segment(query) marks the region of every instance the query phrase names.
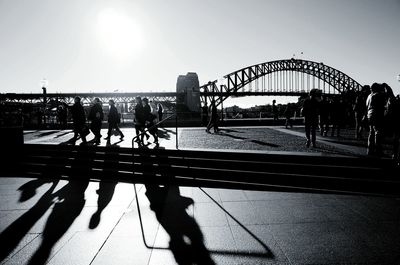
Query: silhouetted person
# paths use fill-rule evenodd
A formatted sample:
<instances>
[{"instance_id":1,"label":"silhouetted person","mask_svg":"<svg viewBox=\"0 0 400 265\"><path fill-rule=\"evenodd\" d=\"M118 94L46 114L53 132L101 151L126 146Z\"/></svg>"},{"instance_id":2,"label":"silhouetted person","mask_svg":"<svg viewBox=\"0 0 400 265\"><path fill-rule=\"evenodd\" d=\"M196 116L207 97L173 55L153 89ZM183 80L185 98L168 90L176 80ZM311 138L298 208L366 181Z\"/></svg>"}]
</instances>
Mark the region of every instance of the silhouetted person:
<instances>
[{"instance_id":1,"label":"silhouetted person","mask_svg":"<svg viewBox=\"0 0 400 265\"><path fill-rule=\"evenodd\" d=\"M387 135L391 137L393 141L392 159L398 163L399 161L399 151L400 129L400 95L395 96L391 87L385 83L382 84L387 100L385 108L385 130L387 133Z\"/></svg>"},{"instance_id":2,"label":"silhouetted person","mask_svg":"<svg viewBox=\"0 0 400 265\"><path fill-rule=\"evenodd\" d=\"M324 95L319 105L319 109L320 119L319 121L320 133L321 136L327 136L327 134L329 130L329 128L331 104L327 96Z\"/></svg>"},{"instance_id":3,"label":"silhouetted person","mask_svg":"<svg viewBox=\"0 0 400 265\"><path fill-rule=\"evenodd\" d=\"M57 108L57 115L60 127L63 129L66 129L67 125L67 108L62 104L60 104Z\"/></svg>"},{"instance_id":4,"label":"silhouetted person","mask_svg":"<svg viewBox=\"0 0 400 265\"><path fill-rule=\"evenodd\" d=\"M157 127L154 126L156 122L155 121L157 117L153 114L150 106L148 103L148 99L146 98L144 98L142 102L143 104L143 109L145 120L145 127L148 128L148 132L153 136L155 141L154 142L157 146L158 144ZM142 138L141 140L143 143L143 139L144 135L142 135Z\"/></svg>"},{"instance_id":5,"label":"silhouetted person","mask_svg":"<svg viewBox=\"0 0 400 265\"><path fill-rule=\"evenodd\" d=\"M342 96L337 97L333 98L330 109L330 118L332 125L331 136L333 137L334 136L336 131L337 138L338 137L340 137L340 131L341 129L344 125L346 118L346 107L343 101Z\"/></svg>"},{"instance_id":6,"label":"silhouetted person","mask_svg":"<svg viewBox=\"0 0 400 265\"><path fill-rule=\"evenodd\" d=\"M366 100L368 95L370 92L370 86L368 85L364 85L366 86L363 86L362 90L357 92L357 93L354 104L353 109L355 117L355 137L356 139L360 139L362 138L362 134L367 116Z\"/></svg>"},{"instance_id":7,"label":"silhouetted person","mask_svg":"<svg viewBox=\"0 0 400 265\"><path fill-rule=\"evenodd\" d=\"M278 107L276 105L276 100L273 100L272 103L273 103L272 106L273 117L274 123L279 120L278 113L279 115L278 111Z\"/></svg>"},{"instance_id":8,"label":"silhouetted person","mask_svg":"<svg viewBox=\"0 0 400 265\"><path fill-rule=\"evenodd\" d=\"M120 136L121 141L124 137L124 135L120 129L118 125L118 124L120 120L119 116L118 111L115 106L115 104L113 100L109 100L110 110L109 108L108 121L108 135L105 139L109 142L112 134L113 129L115 129L120 135Z\"/></svg>"},{"instance_id":9,"label":"silhouetted person","mask_svg":"<svg viewBox=\"0 0 400 265\"><path fill-rule=\"evenodd\" d=\"M285 128L289 128L288 127L292 128L293 126L292 118L294 114L294 110L292 104L288 103L284 112L284 115L286 120L285 124Z\"/></svg>"},{"instance_id":10,"label":"silhouetted person","mask_svg":"<svg viewBox=\"0 0 400 265\"><path fill-rule=\"evenodd\" d=\"M309 97L305 99L304 104L303 102L302 114L304 117L306 139L306 146L309 147L311 142L313 147L317 146L316 145L316 129L318 125L319 105L320 97L322 92L318 89L312 89L309 94ZM310 135L311 133L311 137L310 139Z\"/></svg>"},{"instance_id":11,"label":"silhouetted person","mask_svg":"<svg viewBox=\"0 0 400 265\"><path fill-rule=\"evenodd\" d=\"M75 97L75 102L73 106L71 107L71 111L73 122L74 134L73 141L74 143L77 139L79 134L82 140L82 144L86 144L87 143L86 138L86 134L84 131L84 127L86 122L86 118L84 109L81 103L81 101L80 97Z\"/></svg>"},{"instance_id":12,"label":"silhouetted person","mask_svg":"<svg viewBox=\"0 0 400 265\"><path fill-rule=\"evenodd\" d=\"M163 108L161 104L159 103L157 106L158 120L161 121L162 121L163 115Z\"/></svg>"},{"instance_id":13,"label":"silhouetted person","mask_svg":"<svg viewBox=\"0 0 400 265\"><path fill-rule=\"evenodd\" d=\"M145 128L145 124L146 120L141 97L136 97L135 116L134 120L136 133L136 136L140 136L136 139L136 142L138 142L139 146L144 145L143 139L144 137L145 134L147 140L149 137L148 133L140 134L144 132Z\"/></svg>"},{"instance_id":14,"label":"silhouetted person","mask_svg":"<svg viewBox=\"0 0 400 265\"><path fill-rule=\"evenodd\" d=\"M384 121L384 117L385 107L386 101L382 85L375 83L371 87L371 92L366 101L367 113L369 128L368 144L367 155L382 155L382 138Z\"/></svg>"},{"instance_id":15,"label":"silhouetted person","mask_svg":"<svg viewBox=\"0 0 400 265\"><path fill-rule=\"evenodd\" d=\"M93 105L90 110L88 117L89 120L91 120L91 129L93 133L95 136L95 144L100 144L101 134L102 121L104 117L104 115L101 103L99 99L100 98L95 98L93 104Z\"/></svg>"},{"instance_id":16,"label":"silhouetted person","mask_svg":"<svg viewBox=\"0 0 400 265\"><path fill-rule=\"evenodd\" d=\"M210 120L207 126L206 132L209 133L212 126L214 129L214 133L217 133L219 130L218 125L218 121L219 119L216 105L214 99L211 104L210 109L211 115Z\"/></svg>"}]
</instances>

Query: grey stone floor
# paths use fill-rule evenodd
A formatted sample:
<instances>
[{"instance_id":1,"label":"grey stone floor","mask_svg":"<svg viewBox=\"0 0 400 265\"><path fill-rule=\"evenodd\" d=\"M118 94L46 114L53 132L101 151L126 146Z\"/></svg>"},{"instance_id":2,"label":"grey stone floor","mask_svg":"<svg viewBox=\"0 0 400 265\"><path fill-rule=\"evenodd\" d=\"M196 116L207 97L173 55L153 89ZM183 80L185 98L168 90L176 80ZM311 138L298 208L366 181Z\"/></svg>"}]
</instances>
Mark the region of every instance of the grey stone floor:
<instances>
[{"instance_id":1,"label":"grey stone floor","mask_svg":"<svg viewBox=\"0 0 400 265\"><path fill-rule=\"evenodd\" d=\"M0 177L0 220L1 264L79 264L177 264L190 250L185 245L193 245L195 255L211 258L215 264L400 264L400 199L390 198L326 194L296 193L202 188L196 187L169 187L161 210L157 208L157 191L152 194L146 191L151 189L142 185L136 185L138 202L135 195L135 186L131 184L72 181L46 182L21 176L21 178ZM220 135L209 135L199 128L189 128L178 131L180 146L187 148L233 148L272 152L305 152L316 155L356 154L358 150L321 141L318 149L306 149L301 135L271 128L229 128ZM71 134L61 131L52 133L40 132L27 132L25 142L57 144L71 138ZM161 139L161 146L175 148L174 135L168 128L169 139ZM125 129L126 140L117 144L129 147L129 130ZM178 238L183 238L180 247L176 248Z\"/></svg>"}]
</instances>

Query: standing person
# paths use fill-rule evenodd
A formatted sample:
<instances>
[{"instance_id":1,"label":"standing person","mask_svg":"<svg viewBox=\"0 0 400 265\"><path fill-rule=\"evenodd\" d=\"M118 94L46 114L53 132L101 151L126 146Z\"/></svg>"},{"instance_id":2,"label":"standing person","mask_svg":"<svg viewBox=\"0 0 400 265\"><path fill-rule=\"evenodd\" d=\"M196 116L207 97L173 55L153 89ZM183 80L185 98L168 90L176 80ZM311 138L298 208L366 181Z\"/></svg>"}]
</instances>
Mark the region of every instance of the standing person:
<instances>
[{"instance_id":1,"label":"standing person","mask_svg":"<svg viewBox=\"0 0 400 265\"><path fill-rule=\"evenodd\" d=\"M109 100L110 110L109 108L108 121L108 136L105 138L107 141L109 143L113 129L115 128L120 135L120 136L121 141L124 137L124 135L120 129L118 125L120 119L118 111L115 106L115 102L113 100Z\"/></svg>"},{"instance_id":2,"label":"standing person","mask_svg":"<svg viewBox=\"0 0 400 265\"><path fill-rule=\"evenodd\" d=\"M342 127L344 127L345 122L346 118L346 106L343 100L342 95L339 96L334 98L333 99L330 109L330 117L332 124L331 136L332 138L335 134L335 130L338 138L339 136L340 138L340 131Z\"/></svg>"},{"instance_id":3,"label":"standing person","mask_svg":"<svg viewBox=\"0 0 400 265\"><path fill-rule=\"evenodd\" d=\"M100 144L101 135L101 131L102 121L104 117L104 115L101 103L99 99L100 98L95 98L92 106L89 113L88 119L91 120L91 129L92 131L95 136L94 140L96 145Z\"/></svg>"},{"instance_id":4,"label":"standing person","mask_svg":"<svg viewBox=\"0 0 400 265\"><path fill-rule=\"evenodd\" d=\"M157 107L158 119L160 121L162 121L163 115L163 108L161 104L162 103L158 103Z\"/></svg>"},{"instance_id":5,"label":"standing person","mask_svg":"<svg viewBox=\"0 0 400 265\"><path fill-rule=\"evenodd\" d=\"M367 113L366 104L366 99L368 95L370 92L370 86L368 85L364 85L361 91L357 92L357 93L354 104L353 109L355 117L355 137L356 139L360 139L362 138L362 134L364 127L364 122L366 118Z\"/></svg>"},{"instance_id":6,"label":"standing person","mask_svg":"<svg viewBox=\"0 0 400 265\"><path fill-rule=\"evenodd\" d=\"M276 105L276 100L273 100L272 103L273 103L272 106L273 117L274 123L279 120L278 113L278 107Z\"/></svg>"},{"instance_id":7,"label":"standing person","mask_svg":"<svg viewBox=\"0 0 400 265\"><path fill-rule=\"evenodd\" d=\"M145 98L143 100L143 107L145 119L145 126L148 130L148 132L152 135L154 139L154 143L158 146L158 129L155 125L157 122L157 114L156 116L154 109L148 104L148 100L149 99ZM142 136L142 140L143 142L143 138Z\"/></svg>"},{"instance_id":8,"label":"standing person","mask_svg":"<svg viewBox=\"0 0 400 265\"><path fill-rule=\"evenodd\" d=\"M371 92L366 101L367 114L369 129L368 142L367 155L375 155L382 156L382 133L383 128L385 107L386 101L382 85L375 83L371 87Z\"/></svg>"},{"instance_id":9,"label":"standing person","mask_svg":"<svg viewBox=\"0 0 400 265\"><path fill-rule=\"evenodd\" d=\"M212 100L210 108L211 115L210 120L207 126L206 132L209 133L212 126L214 129L214 133L218 133L219 129L218 127L218 123L219 117L218 118L217 108L215 104L215 100Z\"/></svg>"},{"instance_id":10,"label":"standing person","mask_svg":"<svg viewBox=\"0 0 400 265\"><path fill-rule=\"evenodd\" d=\"M316 129L318 125L319 107L319 103L321 95L321 90L317 89L312 89L309 93L309 97L305 99L302 109L302 114L304 117L306 139L306 146L309 147L311 142L313 147L316 147ZM310 139L310 135L311 133L311 137Z\"/></svg>"},{"instance_id":11,"label":"standing person","mask_svg":"<svg viewBox=\"0 0 400 265\"><path fill-rule=\"evenodd\" d=\"M77 139L79 134L82 140L82 144L84 145L87 143L86 139L86 135L84 131L85 124L86 120L85 112L83 106L82 106L80 97L75 97L74 102L75 102L71 109L72 118L73 120L74 136L72 141L75 142Z\"/></svg>"}]
</instances>

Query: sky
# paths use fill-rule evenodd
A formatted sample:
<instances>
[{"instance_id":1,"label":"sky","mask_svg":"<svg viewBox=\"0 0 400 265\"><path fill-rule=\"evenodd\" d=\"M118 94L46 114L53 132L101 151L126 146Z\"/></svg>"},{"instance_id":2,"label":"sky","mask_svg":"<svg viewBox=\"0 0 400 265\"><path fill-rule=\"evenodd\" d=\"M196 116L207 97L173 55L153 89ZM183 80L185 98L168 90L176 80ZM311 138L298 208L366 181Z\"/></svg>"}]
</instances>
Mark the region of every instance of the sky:
<instances>
[{"instance_id":1,"label":"sky","mask_svg":"<svg viewBox=\"0 0 400 265\"><path fill-rule=\"evenodd\" d=\"M400 72L400 0L236 0L116 0L0 0L0 93L41 93L41 80L46 78L48 93L87 92L150 92L175 91L177 76L189 72L197 72L201 84L218 79L231 72L254 64L294 57L320 62L342 71L363 85L375 82L387 82L394 90L395 94L400 93L400 82L396 79ZM235 104L245 106L272 102L272 97L248 97L229 101L226 105Z\"/></svg>"}]
</instances>

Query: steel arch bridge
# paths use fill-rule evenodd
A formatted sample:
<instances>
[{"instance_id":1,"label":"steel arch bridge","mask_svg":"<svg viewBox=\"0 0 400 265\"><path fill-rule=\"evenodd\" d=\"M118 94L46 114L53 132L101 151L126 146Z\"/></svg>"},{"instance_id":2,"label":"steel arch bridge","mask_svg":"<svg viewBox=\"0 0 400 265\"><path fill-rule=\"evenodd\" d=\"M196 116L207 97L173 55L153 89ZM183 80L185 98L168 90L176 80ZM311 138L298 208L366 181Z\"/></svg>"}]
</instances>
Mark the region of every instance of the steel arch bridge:
<instances>
[{"instance_id":1,"label":"steel arch bridge","mask_svg":"<svg viewBox=\"0 0 400 265\"><path fill-rule=\"evenodd\" d=\"M313 88L320 88L324 94L339 94L348 91L361 91L362 85L349 76L339 70L321 63L311 61L291 58L290 59L271 61L246 67L226 75L220 85L217 80L208 83L200 87L201 101L206 104L214 99L217 106L229 97L247 96L256 95L298 96L305 95Z\"/></svg>"}]
</instances>

